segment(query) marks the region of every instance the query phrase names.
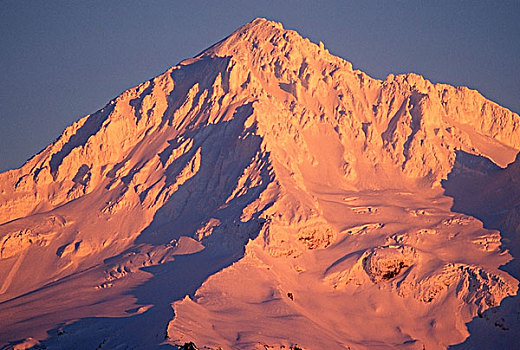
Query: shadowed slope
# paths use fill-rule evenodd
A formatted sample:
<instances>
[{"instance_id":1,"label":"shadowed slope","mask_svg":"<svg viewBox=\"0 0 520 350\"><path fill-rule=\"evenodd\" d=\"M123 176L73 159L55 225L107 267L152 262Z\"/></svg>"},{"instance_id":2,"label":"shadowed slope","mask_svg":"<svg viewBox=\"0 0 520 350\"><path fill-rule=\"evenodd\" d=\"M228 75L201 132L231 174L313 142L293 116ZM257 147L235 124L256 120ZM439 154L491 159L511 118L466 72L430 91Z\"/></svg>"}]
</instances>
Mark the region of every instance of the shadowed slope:
<instances>
[{"instance_id":1,"label":"shadowed slope","mask_svg":"<svg viewBox=\"0 0 520 350\"><path fill-rule=\"evenodd\" d=\"M459 152L453 171L443 183L446 195L455 198L452 210L476 217L483 222L486 228L500 231L502 249L509 251L514 258L502 268L516 278L520 279L520 241L519 230L520 218L518 210L520 203L520 191L518 186L520 182L519 157L505 169L501 169L485 158ZM520 331L520 299L517 295L505 299L500 307L491 309L479 314L475 319L468 324L471 336L463 343L452 348L456 349L493 348L513 348L518 344Z\"/></svg>"}]
</instances>

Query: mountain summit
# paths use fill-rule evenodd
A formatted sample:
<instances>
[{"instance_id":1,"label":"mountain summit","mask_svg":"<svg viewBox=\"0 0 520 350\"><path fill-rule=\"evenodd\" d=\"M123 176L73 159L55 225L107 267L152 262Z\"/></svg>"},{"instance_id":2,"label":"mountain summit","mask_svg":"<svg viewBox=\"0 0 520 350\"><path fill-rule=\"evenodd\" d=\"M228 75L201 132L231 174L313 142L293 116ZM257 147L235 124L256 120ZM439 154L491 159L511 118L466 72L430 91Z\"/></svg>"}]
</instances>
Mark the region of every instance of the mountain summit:
<instances>
[{"instance_id":1,"label":"mountain summit","mask_svg":"<svg viewBox=\"0 0 520 350\"><path fill-rule=\"evenodd\" d=\"M416 74L390 75L383 81L374 79L309 40L275 22L257 18L194 58L185 60L160 75L122 93L102 109L73 123L58 139L19 168L0 174L0 286L0 345L57 348L174 348L190 342L213 349L303 348L308 349L372 349L376 346L410 349L440 349L472 339L465 324L480 315L479 327L491 343L499 338L514 345L519 323L499 306L506 297L516 305L518 269L518 197L514 186L503 192L504 186L519 177L520 117L467 88L433 83ZM507 272L498 268L509 262Z\"/></svg>"}]
</instances>

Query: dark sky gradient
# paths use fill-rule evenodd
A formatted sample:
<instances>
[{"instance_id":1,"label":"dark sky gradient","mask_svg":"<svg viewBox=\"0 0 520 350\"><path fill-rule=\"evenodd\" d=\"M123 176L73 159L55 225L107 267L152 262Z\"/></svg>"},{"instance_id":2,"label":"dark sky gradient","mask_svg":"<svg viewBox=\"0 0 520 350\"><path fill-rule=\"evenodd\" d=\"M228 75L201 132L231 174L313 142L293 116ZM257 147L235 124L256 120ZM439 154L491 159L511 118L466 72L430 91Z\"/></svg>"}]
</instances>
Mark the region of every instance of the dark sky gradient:
<instances>
[{"instance_id":1,"label":"dark sky gradient","mask_svg":"<svg viewBox=\"0 0 520 350\"><path fill-rule=\"evenodd\" d=\"M94 112L126 89L161 73L185 58L193 56L256 17L263 17L282 22L286 28L294 29L315 42L322 41L331 52L352 62L354 66L377 78L383 78L390 73L416 72L435 82L443 82L475 88L492 100L516 112L520 112L520 1L238 1L46 1L0 0L0 170L16 167L58 137L64 128L84 115Z\"/></svg>"}]
</instances>

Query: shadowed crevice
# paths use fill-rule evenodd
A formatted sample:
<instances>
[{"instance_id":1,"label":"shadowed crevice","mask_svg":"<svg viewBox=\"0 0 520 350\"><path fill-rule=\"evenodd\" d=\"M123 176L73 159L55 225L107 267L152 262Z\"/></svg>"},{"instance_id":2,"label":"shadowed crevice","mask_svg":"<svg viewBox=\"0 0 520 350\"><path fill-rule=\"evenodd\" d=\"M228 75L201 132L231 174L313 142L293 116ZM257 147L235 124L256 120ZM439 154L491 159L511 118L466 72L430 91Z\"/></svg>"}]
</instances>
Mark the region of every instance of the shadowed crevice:
<instances>
[{"instance_id":1,"label":"shadowed crevice","mask_svg":"<svg viewBox=\"0 0 520 350\"><path fill-rule=\"evenodd\" d=\"M90 116L85 122L69 140L62 147L57 153L53 154L49 164L50 166L50 171L54 179L56 179L56 174L59 167L62 163L64 158L71 153L74 148L85 145L89 138L98 132L104 122L112 112L114 108L114 104L108 104L104 108Z\"/></svg>"}]
</instances>

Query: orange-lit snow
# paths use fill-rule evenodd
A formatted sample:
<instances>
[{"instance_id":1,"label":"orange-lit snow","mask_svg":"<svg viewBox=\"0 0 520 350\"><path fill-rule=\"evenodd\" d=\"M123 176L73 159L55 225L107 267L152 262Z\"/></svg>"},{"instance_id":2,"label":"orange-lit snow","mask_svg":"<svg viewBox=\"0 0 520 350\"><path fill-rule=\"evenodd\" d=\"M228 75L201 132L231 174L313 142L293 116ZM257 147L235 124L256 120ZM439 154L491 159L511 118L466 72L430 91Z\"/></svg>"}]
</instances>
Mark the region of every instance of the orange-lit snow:
<instances>
[{"instance_id":1,"label":"orange-lit snow","mask_svg":"<svg viewBox=\"0 0 520 350\"><path fill-rule=\"evenodd\" d=\"M56 141L19 168L0 175L0 344L43 344L49 348L153 348L190 342L213 349L260 349L296 346L306 349L443 349L468 338L467 322L517 293L517 280L499 267L512 260L497 230L486 229L477 218L455 207L469 197L473 200L464 207L477 213L494 199L503 212L519 205L513 188L507 193L499 193L518 165L514 158L520 149L520 117L467 88L432 83L417 74L391 75L383 82L352 68L351 64L277 23L257 18L216 45L115 98L101 110L72 124ZM473 167L479 162L489 162L493 166Z\"/></svg>"}]
</instances>

